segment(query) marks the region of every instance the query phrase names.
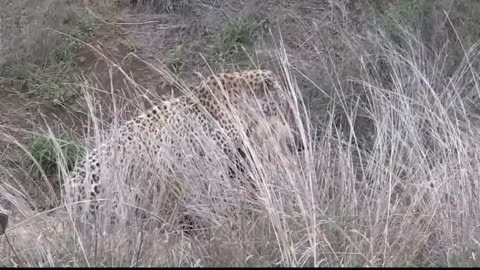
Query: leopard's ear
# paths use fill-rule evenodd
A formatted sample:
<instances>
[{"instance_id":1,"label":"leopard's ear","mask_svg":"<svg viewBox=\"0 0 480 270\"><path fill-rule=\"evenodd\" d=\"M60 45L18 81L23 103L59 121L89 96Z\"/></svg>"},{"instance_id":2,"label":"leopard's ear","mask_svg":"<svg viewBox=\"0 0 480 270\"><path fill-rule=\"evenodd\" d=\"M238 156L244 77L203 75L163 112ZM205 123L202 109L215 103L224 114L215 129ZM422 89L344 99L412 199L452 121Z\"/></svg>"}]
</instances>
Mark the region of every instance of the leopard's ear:
<instances>
[{"instance_id":1,"label":"leopard's ear","mask_svg":"<svg viewBox=\"0 0 480 270\"><path fill-rule=\"evenodd\" d=\"M269 93L272 94L274 93L279 94L282 92L282 87L278 77L272 74L269 76L265 76L264 81L266 88L265 90Z\"/></svg>"},{"instance_id":2,"label":"leopard's ear","mask_svg":"<svg viewBox=\"0 0 480 270\"><path fill-rule=\"evenodd\" d=\"M264 82L267 88L266 90L269 91L275 91L279 89L275 89L275 82L273 78L272 77L268 77L266 78L265 78Z\"/></svg>"}]
</instances>

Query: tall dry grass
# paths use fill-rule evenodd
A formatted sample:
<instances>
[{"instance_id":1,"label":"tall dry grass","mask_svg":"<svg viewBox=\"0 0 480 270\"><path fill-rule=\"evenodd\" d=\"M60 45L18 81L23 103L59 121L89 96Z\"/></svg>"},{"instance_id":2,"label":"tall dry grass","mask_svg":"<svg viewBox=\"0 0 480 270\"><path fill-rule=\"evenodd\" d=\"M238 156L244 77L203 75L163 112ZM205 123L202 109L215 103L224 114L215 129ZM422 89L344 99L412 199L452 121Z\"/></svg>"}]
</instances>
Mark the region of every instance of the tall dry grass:
<instances>
[{"instance_id":1,"label":"tall dry grass","mask_svg":"<svg viewBox=\"0 0 480 270\"><path fill-rule=\"evenodd\" d=\"M286 88L294 114L281 133L262 119L260 128L265 135L251 139L245 136L245 143L251 155L247 160L247 171L234 181L223 178L230 163L208 137L199 136L205 150L205 156L188 155L179 161L164 151L163 160L166 165L155 169L138 166L106 170L108 176L101 179L106 188L99 200L105 201L95 222L87 221L80 215L60 207L37 214L25 208L27 198L5 177L0 186L3 200L8 201L17 214L6 232L12 246L2 243L1 264L31 266L357 266L478 266L478 183L479 128L475 103L479 92L477 63L478 47L466 48L464 61L457 66L454 75L448 79L441 75L446 55L432 55L415 36L405 31L402 45L394 44L380 32L364 38L372 45L368 53L355 47L362 42L350 42L351 50L357 53L356 63L362 72L351 84L357 95L351 96L336 82L326 116L322 116L319 127L308 121L309 112L299 98L300 94L285 52L280 50L280 72L286 80ZM97 110L94 97L87 95L94 146L104 141L102 114ZM288 138L294 137L293 129L305 148L300 152L288 151ZM60 175L68 176L63 157L59 155ZM194 225L194 231L182 233L186 218ZM383 58L388 74L371 63ZM121 207L112 212L111 203L115 192ZM107 130L114 135L120 119L116 119ZM360 119L365 123L364 130L370 128L369 132L357 132ZM107 113L122 118L122 107ZM241 184L241 180L254 182L256 189ZM112 213L118 218L114 224L109 221ZM337 111L344 115L338 126ZM135 163L136 155L130 155L128 162ZM189 152L187 145L176 145ZM334 75L327 80L341 80Z\"/></svg>"}]
</instances>

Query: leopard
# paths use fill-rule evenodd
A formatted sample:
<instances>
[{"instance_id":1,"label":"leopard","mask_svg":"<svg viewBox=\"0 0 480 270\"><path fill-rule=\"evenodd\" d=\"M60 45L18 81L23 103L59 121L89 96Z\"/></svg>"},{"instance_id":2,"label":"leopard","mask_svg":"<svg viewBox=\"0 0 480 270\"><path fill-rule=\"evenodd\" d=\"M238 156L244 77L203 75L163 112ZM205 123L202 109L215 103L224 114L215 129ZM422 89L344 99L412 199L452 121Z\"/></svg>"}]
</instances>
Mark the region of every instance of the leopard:
<instances>
[{"instance_id":1,"label":"leopard","mask_svg":"<svg viewBox=\"0 0 480 270\"><path fill-rule=\"evenodd\" d=\"M77 163L64 184L66 203L70 205L75 204L78 210L94 215L98 209L97 197L109 187L102 185L101 177L107 177L102 174L101 168L113 168L126 169L133 163L138 166L147 167L158 165L155 157L161 157L167 146L178 159L182 159L182 151L174 151L180 141L186 142L199 156L205 155L202 143L195 139L204 135L212 139L215 145L220 148L229 160L235 160L239 158L246 158L243 142L245 136L250 136L258 123L255 115L259 113L267 117L278 117L279 112L285 111L287 101L280 77L271 70L261 69L253 69L236 72L226 72L213 74L201 80L200 84L189 86L183 95L160 101L156 103L149 109L122 124L112 136L97 147L88 152L85 157ZM135 155L135 159L130 158Z\"/></svg>"}]
</instances>

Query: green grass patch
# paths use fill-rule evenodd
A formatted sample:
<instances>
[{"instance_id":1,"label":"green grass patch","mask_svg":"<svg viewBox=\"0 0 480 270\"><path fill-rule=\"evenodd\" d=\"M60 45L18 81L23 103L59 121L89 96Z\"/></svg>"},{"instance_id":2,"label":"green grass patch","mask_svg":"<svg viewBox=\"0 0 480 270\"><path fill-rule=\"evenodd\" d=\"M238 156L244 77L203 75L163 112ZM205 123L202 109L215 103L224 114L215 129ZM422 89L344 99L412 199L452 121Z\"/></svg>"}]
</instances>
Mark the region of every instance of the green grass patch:
<instances>
[{"instance_id":1,"label":"green grass patch","mask_svg":"<svg viewBox=\"0 0 480 270\"><path fill-rule=\"evenodd\" d=\"M34 178L39 178L43 175L49 177L57 174L59 167L66 168L59 164L65 163L68 170L72 170L77 160L83 156L83 149L78 145L74 141L69 133L65 131L60 131L58 136L53 136L45 132L40 132L34 135L27 148L28 152L24 156L22 163L30 176Z\"/></svg>"},{"instance_id":2,"label":"green grass patch","mask_svg":"<svg viewBox=\"0 0 480 270\"><path fill-rule=\"evenodd\" d=\"M171 50L170 51L170 60L168 64L169 69L174 73L178 75L183 71L186 65L187 60L186 57L183 47L183 45L178 45L178 46Z\"/></svg>"},{"instance_id":3,"label":"green grass patch","mask_svg":"<svg viewBox=\"0 0 480 270\"><path fill-rule=\"evenodd\" d=\"M133 7L150 10L156 13L184 13L190 10L192 5L191 0L164 0L160 1L154 0L143 0L139 1L137 0L129 1L129 4L133 6Z\"/></svg>"},{"instance_id":4,"label":"green grass patch","mask_svg":"<svg viewBox=\"0 0 480 270\"><path fill-rule=\"evenodd\" d=\"M251 50L255 45L258 38L263 35L264 30L268 27L268 20L258 20L246 17L239 17L234 19L227 24L215 49L217 59L222 62L226 60L231 60L236 57L237 57L242 53L244 48L247 51Z\"/></svg>"},{"instance_id":5,"label":"green grass patch","mask_svg":"<svg viewBox=\"0 0 480 270\"><path fill-rule=\"evenodd\" d=\"M419 21L420 15L422 14L423 0L403 0L401 1L392 1L387 12L388 17L385 17L385 27L387 31L395 31L397 22L401 23L412 29Z\"/></svg>"}]
</instances>

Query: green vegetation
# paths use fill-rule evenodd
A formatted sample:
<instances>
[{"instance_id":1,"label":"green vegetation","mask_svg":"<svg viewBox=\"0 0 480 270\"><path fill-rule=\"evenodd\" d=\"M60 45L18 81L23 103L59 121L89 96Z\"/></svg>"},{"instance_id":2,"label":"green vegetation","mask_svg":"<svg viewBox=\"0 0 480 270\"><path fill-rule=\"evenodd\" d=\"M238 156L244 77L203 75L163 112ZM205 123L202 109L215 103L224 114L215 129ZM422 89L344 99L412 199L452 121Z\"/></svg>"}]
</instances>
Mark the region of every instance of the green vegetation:
<instances>
[{"instance_id":1,"label":"green vegetation","mask_svg":"<svg viewBox=\"0 0 480 270\"><path fill-rule=\"evenodd\" d=\"M171 50L170 53L170 60L168 64L169 69L174 73L178 75L183 71L186 66L186 57L184 51L183 45L178 45L178 46Z\"/></svg>"},{"instance_id":2,"label":"green vegetation","mask_svg":"<svg viewBox=\"0 0 480 270\"><path fill-rule=\"evenodd\" d=\"M161 1L161 11L170 12L183 12L187 10L191 5L191 0L167 0L165 1ZM152 1L155 2L157 1Z\"/></svg>"},{"instance_id":3,"label":"green vegetation","mask_svg":"<svg viewBox=\"0 0 480 270\"><path fill-rule=\"evenodd\" d=\"M386 16L385 29L390 32L398 31L397 24L400 23L406 26L410 29L414 29L415 25L421 17L423 0L407 0L405 1L391 1L387 10Z\"/></svg>"},{"instance_id":4,"label":"green vegetation","mask_svg":"<svg viewBox=\"0 0 480 270\"><path fill-rule=\"evenodd\" d=\"M75 143L67 132L59 132L59 137L54 137L47 133L43 132L34 135L27 149L29 151L25 155L23 162L24 166L32 177L39 178L44 174L48 177L58 174L59 166L64 166L59 162L62 161L66 164L65 168L69 171L74 167L76 161L83 156L82 149Z\"/></svg>"},{"instance_id":5,"label":"green vegetation","mask_svg":"<svg viewBox=\"0 0 480 270\"><path fill-rule=\"evenodd\" d=\"M139 4L139 0L135 0L128 3L138 8L139 7L149 9L147 10L152 10L156 13L184 13L190 10L192 4L192 0L164 0L160 1L150 0L141 0Z\"/></svg>"},{"instance_id":6,"label":"green vegetation","mask_svg":"<svg viewBox=\"0 0 480 270\"><path fill-rule=\"evenodd\" d=\"M217 57L220 61L231 60L244 52L243 49L250 51L255 45L257 38L261 36L266 27L268 22L266 20L258 21L252 18L244 17L237 17L228 22L224 30L216 47L216 51Z\"/></svg>"}]
</instances>

